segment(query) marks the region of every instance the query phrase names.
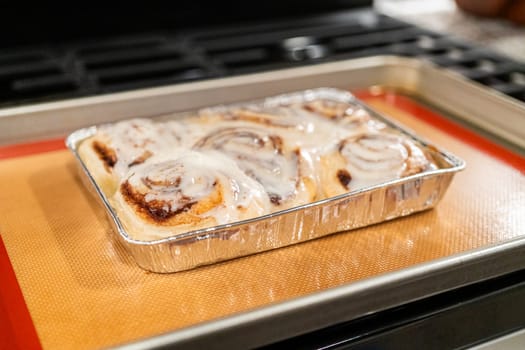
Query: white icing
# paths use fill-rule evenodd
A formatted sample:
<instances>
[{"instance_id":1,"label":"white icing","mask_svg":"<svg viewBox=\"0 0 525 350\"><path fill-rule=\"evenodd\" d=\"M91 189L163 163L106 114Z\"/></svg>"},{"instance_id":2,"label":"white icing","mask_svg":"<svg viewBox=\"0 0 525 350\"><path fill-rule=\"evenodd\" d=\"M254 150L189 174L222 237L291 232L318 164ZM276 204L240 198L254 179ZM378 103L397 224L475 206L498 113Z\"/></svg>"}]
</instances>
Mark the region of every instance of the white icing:
<instances>
[{"instance_id":1,"label":"white icing","mask_svg":"<svg viewBox=\"0 0 525 350\"><path fill-rule=\"evenodd\" d=\"M300 178L299 164L300 160L292 149L287 148L282 136L274 130L261 127L255 127L245 122L239 122L236 127L229 127L215 130L195 146L199 149L215 149L234 160L240 169L244 171L247 175L261 183L270 196L285 200L295 196Z\"/></svg>"},{"instance_id":2,"label":"white icing","mask_svg":"<svg viewBox=\"0 0 525 350\"><path fill-rule=\"evenodd\" d=\"M347 162L347 169L352 177L352 188L356 189L386 181L402 177L405 173L410 172L409 168L426 167L429 162L420 148L419 148L409 139L400 135L385 131L381 132L377 131L371 131L371 132L348 139L342 142L340 152Z\"/></svg>"},{"instance_id":3,"label":"white icing","mask_svg":"<svg viewBox=\"0 0 525 350\"><path fill-rule=\"evenodd\" d=\"M118 156L113 170L121 182L128 181L134 190L143 195L146 202L160 202L165 212L176 212L189 203L206 198L220 185L223 191L223 202L204 213L202 217L212 217L220 224L239 220L241 211L249 207L254 217L278 210L269 201L276 196L283 201L302 204L312 200L303 178L309 178L318 184L320 176L315 170L323 156L339 152L346 162L346 168L351 176L350 188L353 190L404 176L415 168L427 169L432 168L423 151L407 137L394 131L381 122L373 118L359 106L333 103L324 104L315 102L309 107L295 103L288 106L251 106L242 110L222 108L203 110L198 116L176 121L154 122L148 119L134 119L100 127L99 135ZM325 107L330 116L318 114Z\"/></svg>"},{"instance_id":4,"label":"white icing","mask_svg":"<svg viewBox=\"0 0 525 350\"><path fill-rule=\"evenodd\" d=\"M113 170L119 177L123 177L134 162L140 163L142 159L151 157L151 155L160 154L180 145L181 145L180 138L174 137L173 128L165 128L162 124L156 123L148 119L133 119L108 125L104 125L99 128L100 135L105 139L109 140L108 146L116 152L117 160Z\"/></svg>"},{"instance_id":5,"label":"white icing","mask_svg":"<svg viewBox=\"0 0 525 350\"><path fill-rule=\"evenodd\" d=\"M262 215L268 211L268 197L260 184L246 176L231 159L216 151L199 152L187 150L179 153L174 159L164 156L153 157L148 162L133 168L125 179L132 187L134 191L144 195L144 201L149 202L155 201L163 203L167 212L178 212L188 204L204 200L211 195L219 184L222 191L223 202L200 216L205 217L214 217L219 224L239 220L237 208L256 207L255 214Z\"/></svg>"}]
</instances>

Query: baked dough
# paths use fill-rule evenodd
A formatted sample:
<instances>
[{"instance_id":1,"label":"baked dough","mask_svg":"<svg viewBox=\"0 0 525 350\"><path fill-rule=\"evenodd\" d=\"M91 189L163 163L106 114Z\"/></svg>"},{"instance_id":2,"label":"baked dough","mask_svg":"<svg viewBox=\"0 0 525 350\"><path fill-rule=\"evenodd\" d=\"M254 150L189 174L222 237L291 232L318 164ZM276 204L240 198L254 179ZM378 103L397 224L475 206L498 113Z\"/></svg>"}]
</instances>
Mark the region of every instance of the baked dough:
<instances>
[{"instance_id":1,"label":"baked dough","mask_svg":"<svg viewBox=\"0 0 525 350\"><path fill-rule=\"evenodd\" d=\"M135 240L148 241L169 237L177 234L244 220L299 206L345 193L437 168L429 152L410 137L386 125L357 104L318 99L304 103L291 102L283 105L267 104L257 106L213 108L200 111L197 115L180 120L154 121L147 119L134 119L98 127L96 133L79 145L78 154L96 182L110 202L129 235Z\"/></svg>"},{"instance_id":2,"label":"baked dough","mask_svg":"<svg viewBox=\"0 0 525 350\"><path fill-rule=\"evenodd\" d=\"M419 173L431 169L435 169L435 165L427 154L408 137L386 129L381 130L371 130L367 132L340 140L333 151L321 157L321 180L324 196L331 197L351 191Z\"/></svg>"},{"instance_id":3,"label":"baked dough","mask_svg":"<svg viewBox=\"0 0 525 350\"><path fill-rule=\"evenodd\" d=\"M285 136L275 130L257 125L243 125L220 128L215 130L200 140L194 145L194 149L208 149L217 150L235 161L238 167L247 175L261 184L268 195L273 206L273 211L286 209L309 203L315 200L317 193L317 188L312 161L307 154L303 153L299 147L291 148L287 143Z\"/></svg>"},{"instance_id":4,"label":"baked dough","mask_svg":"<svg viewBox=\"0 0 525 350\"><path fill-rule=\"evenodd\" d=\"M120 180L128 171L131 167L141 164L154 155L162 153L166 150L176 147L180 144L180 138L173 132L176 128L167 129L149 119L132 119L130 120L99 126L95 135L81 143L78 150L80 156L96 181L105 193L113 193L116 189Z\"/></svg>"},{"instance_id":5,"label":"baked dough","mask_svg":"<svg viewBox=\"0 0 525 350\"><path fill-rule=\"evenodd\" d=\"M112 202L119 217L131 238L141 240L154 240L181 233L261 216L269 211L269 199L261 185L244 174L232 160L215 151L206 152L188 151L181 151L169 158L158 157L135 167L124 177Z\"/></svg>"}]
</instances>

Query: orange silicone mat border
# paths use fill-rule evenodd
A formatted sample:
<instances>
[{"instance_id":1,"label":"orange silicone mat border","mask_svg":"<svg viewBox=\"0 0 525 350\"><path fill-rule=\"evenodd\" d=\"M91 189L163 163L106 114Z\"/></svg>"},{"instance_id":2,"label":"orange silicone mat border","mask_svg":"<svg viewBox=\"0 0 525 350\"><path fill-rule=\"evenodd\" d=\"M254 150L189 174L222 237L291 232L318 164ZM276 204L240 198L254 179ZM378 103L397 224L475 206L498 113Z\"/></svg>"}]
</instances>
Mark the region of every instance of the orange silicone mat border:
<instances>
[{"instance_id":1,"label":"orange silicone mat border","mask_svg":"<svg viewBox=\"0 0 525 350\"><path fill-rule=\"evenodd\" d=\"M0 236L0 292L0 349L41 349L41 345L29 312L25 303L23 295L13 270L3 242ZM481 136L461 125L435 112L406 96L393 92L382 92L378 94L367 91L360 91L355 93L357 97L365 101L373 99L379 99L398 108L472 146L484 153L492 156L502 161L525 174L525 158ZM57 150L65 149L64 138L48 140L4 146L0 146L0 159L14 158Z\"/></svg>"},{"instance_id":2,"label":"orange silicone mat border","mask_svg":"<svg viewBox=\"0 0 525 350\"><path fill-rule=\"evenodd\" d=\"M32 320L24 300L23 295L10 262L5 246L0 235L0 279L1 283L0 294L0 349L41 349L41 345L39 340Z\"/></svg>"},{"instance_id":3,"label":"orange silicone mat border","mask_svg":"<svg viewBox=\"0 0 525 350\"><path fill-rule=\"evenodd\" d=\"M0 341L0 349L11 349L15 350L20 349L42 349L36 330L19 285L0 233ZM66 148L63 138L47 140L3 146L0 146L0 160L10 158L14 158L58 150Z\"/></svg>"},{"instance_id":4,"label":"orange silicone mat border","mask_svg":"<svg viewBox=\"0 0 525 350\"><path fill-rule=\"evenodd\" d=\"M66 147L63 138L53 139L26 143L16 144L4 146L0 146L0 160L3 159L19 157L40 153L48 152L67 148Z\"/></svg>"},{"instance_id":5,"label":"orange silicone mat border","mask_svg":"<svg viewBox=\"0 0 525 350\"><path fill-rule=\"evenodd\" d=\"M408 97L399 93L386 91L386 92L375 93L368 91L364 91L354 92L355 96L365 101L373 98L380 99L387 103L404 111L462 141L489 155L502 161L525 174L525 157L513 152L494 142L457 123L422 105Z\"/></svg>"}]
</instances>

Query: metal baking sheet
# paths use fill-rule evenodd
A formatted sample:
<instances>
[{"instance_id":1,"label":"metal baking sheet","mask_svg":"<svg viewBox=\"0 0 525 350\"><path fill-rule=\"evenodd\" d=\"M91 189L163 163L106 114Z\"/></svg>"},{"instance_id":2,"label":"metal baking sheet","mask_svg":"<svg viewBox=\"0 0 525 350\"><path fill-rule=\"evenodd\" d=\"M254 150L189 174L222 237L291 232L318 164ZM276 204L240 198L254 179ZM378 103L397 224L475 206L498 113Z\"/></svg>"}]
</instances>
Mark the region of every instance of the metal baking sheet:
<instances>
[{"instance_id":1,"label":"metal baking sheet","mask_svg":"<svg viewBox=\"0 0 525 350\"><path fill-rule=\"evenodd\" d=\"M254 101L244 105L263 110L270 102L272 107L287 106L291 100L295 103L305 103L311 101L321 101L343 103L365 110L375 119L388 125L391 131L404 135L413 141L432 156L439 168L392 180L337 196L251 219L182 233L153 241L140 241L130 237L111 201L99 186L78 152L78 145L95 134L96 129L92 127L75 131L67 138L66 143L75 156L82 169L81 175L86 176L107 211L117 238L133 256L138 265L147 270L163 273L175 272L294 244L321 237L334 233L354 229L404 216L434 207L444 195L455 173L463 169L465 165L464 161L445 151L422 140L416 135L404 129L398 124L371 109L348 92L335 89L321 88L271 97L258 101ZM178 115L170 115L167 120L183 119L186 113ZM221 106L222 111L234 107ZM235 104L235 108L243 106Z\"/></svg>"},{"instance_id":2,"label":"metal baking sheet","mask_svg":"<svg viewBox=\"0 0 525 350\"><path fill-rule=\"evenodd\" d=\"M0 145L66 135L81 127L136 117L144 117L200 108L211 105L247 101L288 92L321 87L331 87L343 89L357 89L376 85L403 91L426 101L452 114L517 146L519 152L525 147L525 123L523 103L482 85L468 80L456 73L442 69L422 60L392 56L378 56L304 67L212 80L98 96L9 108L0 110Z\"/></svg>"},{"instance_id":3,"label":"metal baking sheet","mask_svg":"<svg viewBox=\"0 0 525 350\"><path fill-rule=\"evenodd\" d=\"M503 95L466 80L459 75L439 69L423 61L396 57L373 57L272 72L94 97L0 110L0 143L6 144L66 134L81 127L133 117L148 116L203 107L209 105L250 100L276 94L322 86L350 89L368 88L375 85L402 91L429 102L456 117L476 125L512 143L522 153L525 145L525 106ZM346 321L448 290L525 268L525 239L520 237L513 240L443 258L287 301L201 324L123 346L124 349L157 348L180 345L195 347L255 347Z\"/></svg>"}]
</instances>

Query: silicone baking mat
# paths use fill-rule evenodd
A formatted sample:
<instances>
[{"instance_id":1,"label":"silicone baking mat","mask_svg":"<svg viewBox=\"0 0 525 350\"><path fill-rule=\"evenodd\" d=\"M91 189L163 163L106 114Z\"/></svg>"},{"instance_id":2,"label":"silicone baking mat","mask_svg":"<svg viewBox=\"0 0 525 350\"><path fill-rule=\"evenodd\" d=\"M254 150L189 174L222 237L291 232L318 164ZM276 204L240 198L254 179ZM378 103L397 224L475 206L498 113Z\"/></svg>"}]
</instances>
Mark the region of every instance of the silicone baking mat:
<instances>
[{"instance_id":1,"label":"silicone baking mat","mask_svg":"<svg viewBox=\"0 0 525 350\"><path fill-rule=\"evenodd\" d=\"M409 98L393 93L374 95L363 93L359 96L377 109L398 120L434 143L440 145L467 161L467 169L456 176L442 202L433 210L389 222L223 263L174 274L165 275L149 273L137 267L129 256L109 239L109 224L102 209L80 183L72 155L62 148L62 140L5 147L0 152L0 187L0 333L0 347L25 349L42 347L46 349L66 348L87 349L105 347L152 336L337 286L443 257L515 238L522 234L525 223L525 159L507 151L418 104Z\"/></svg>"}]
</instances>

